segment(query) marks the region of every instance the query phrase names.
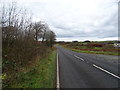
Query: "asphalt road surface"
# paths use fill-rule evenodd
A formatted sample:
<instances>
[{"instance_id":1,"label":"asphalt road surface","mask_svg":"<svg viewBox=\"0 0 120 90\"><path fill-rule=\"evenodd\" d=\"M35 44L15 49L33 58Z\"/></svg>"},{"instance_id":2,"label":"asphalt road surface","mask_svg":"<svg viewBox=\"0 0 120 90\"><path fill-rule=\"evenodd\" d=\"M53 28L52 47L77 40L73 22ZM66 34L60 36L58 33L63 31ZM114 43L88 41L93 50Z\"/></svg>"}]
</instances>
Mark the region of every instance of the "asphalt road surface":
<instances>
[{"instance_id":1,"label":"asphalt road surface","mask_svg":"<svg viewBox=\"0 0 120 90\"><path fill-rule=\"evenodd\" d=\"M59 46L56 46L58 50L58 54L59 70L60 88L118 88L120 86L119 81L120 81L120 77L118 73L118 64L119 66L118 60L118 56L101 55L95 54L79 53L69 50L63 48Z\"/></svg>"}]
</instances>

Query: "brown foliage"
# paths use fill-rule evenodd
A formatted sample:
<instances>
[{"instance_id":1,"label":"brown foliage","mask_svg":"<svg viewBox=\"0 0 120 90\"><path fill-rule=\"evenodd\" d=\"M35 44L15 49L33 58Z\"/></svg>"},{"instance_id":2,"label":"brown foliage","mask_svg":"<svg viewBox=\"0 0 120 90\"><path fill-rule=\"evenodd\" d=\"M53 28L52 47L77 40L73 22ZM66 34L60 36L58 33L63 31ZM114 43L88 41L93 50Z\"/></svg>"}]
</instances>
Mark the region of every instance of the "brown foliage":
<instances>
[{"instance_id":1,"label":"brown foliage","mask_svg":"<svg viewBox=\"0 0 120 90\"><path fill-rule=\"evenodd\" d=\"M23 11L18 9L12 4L11 4L8 9L4 7L3 6L2 13L2 46L3 44L2 51L2 68L3 73L6 73L7 75L7 79L3 80L3 86L7 83L14 81L18 76L17 76L19 72L20 72L23 67L28 67L32 64L36 62L36 58L38 57L42 57L46 55L49 51L50 49L51 48L47 46L51 45L52 47L55 38L55 34L47 27L45 27L45 24L42 24L38 22L37 24L32 22L31 17L28 17ZM42 43L39 41L38 40L42 38L43 39ZM18 11L20 12L17 12Z\"/></svg>"},{"instance_id":2,"label":"brown foliage","mask_svg":"<svg viewBox=\"0 0 120 90\"><path fill-rule=\"evenodd\" d=\"M89 47L103 47L105 45L103 44L98 44L96 43L92 44L94 43L90 43L86 45Z\"/></svg>"}]
</instances>

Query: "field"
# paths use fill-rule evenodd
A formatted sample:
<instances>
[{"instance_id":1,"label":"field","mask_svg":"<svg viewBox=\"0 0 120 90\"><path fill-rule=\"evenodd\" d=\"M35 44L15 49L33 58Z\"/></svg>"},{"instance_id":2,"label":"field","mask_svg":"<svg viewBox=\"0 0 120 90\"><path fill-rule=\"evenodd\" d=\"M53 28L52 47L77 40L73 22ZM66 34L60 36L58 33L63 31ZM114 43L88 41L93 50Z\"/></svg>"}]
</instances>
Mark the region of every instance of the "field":
<instances>
[{"instance_id":1,"label":"field","mask_svg":"<svg viewBox=\"0 0 120 90\"><path fill-rule=\"evenodd\" d=\"M69 42L59 43L60 45L64 47L72 50L78 52L89 53L98 54L113 55L120 55L119 52L120 52L120 48L114 47L114 42L112 41L97 41L99 42L95 41L97 42Z\"/></svg>"}]
</instances>

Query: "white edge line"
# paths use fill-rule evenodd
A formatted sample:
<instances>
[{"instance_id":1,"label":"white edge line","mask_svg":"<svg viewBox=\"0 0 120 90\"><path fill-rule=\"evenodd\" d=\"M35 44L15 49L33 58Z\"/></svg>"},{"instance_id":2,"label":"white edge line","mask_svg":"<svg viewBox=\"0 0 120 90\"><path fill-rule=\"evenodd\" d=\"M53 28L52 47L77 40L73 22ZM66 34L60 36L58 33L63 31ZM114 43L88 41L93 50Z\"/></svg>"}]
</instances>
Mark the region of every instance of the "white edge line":
<instances>
[{"instance_id":1,"label":"white edge line","mask_svg":"<svg viewBox=\"0 0 120 90\"><path fill-rule=\"evenodd\" d=\"M93 65L93 66L109 74L119 79L120 79L120 77L104 69L94 64Z\"/></svg>"},{"instance_id":2,"label":"white edge line","mask_svg":"<svg viewBox=\"0 0 120 90\"><path fill-rule=\"evenodd\" d=\"M59 75L59 69L58 56L58 51L57 53L57 81L56 88L60 89L58 88L60 88Z\"/></svg>"}]
</instances>

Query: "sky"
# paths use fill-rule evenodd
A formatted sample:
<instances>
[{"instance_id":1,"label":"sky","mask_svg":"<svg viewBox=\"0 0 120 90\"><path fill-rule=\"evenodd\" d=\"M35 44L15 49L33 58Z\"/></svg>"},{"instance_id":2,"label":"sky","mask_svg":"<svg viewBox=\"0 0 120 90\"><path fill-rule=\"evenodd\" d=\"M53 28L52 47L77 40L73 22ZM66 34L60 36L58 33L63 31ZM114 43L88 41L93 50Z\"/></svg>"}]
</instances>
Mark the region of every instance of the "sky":
<instances>
[{"instance_id":1,"label":"sky","mask_svg":"<svg viewBox=\"0 0 120 90\"><path fill-rule=\"evenodd\" d=\"M118 38L118 1L120 0L2 0L1 2L17 2L19 5L20 6L24 7L31 12L33 17L33 21L43 21L47 23L49 25L50 29L54 31L56 35L57 41L83 41L87 40L96 41L115 40L119 39Z\"/></svg>"}]
</instances>

